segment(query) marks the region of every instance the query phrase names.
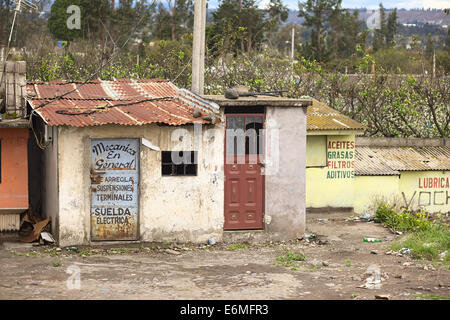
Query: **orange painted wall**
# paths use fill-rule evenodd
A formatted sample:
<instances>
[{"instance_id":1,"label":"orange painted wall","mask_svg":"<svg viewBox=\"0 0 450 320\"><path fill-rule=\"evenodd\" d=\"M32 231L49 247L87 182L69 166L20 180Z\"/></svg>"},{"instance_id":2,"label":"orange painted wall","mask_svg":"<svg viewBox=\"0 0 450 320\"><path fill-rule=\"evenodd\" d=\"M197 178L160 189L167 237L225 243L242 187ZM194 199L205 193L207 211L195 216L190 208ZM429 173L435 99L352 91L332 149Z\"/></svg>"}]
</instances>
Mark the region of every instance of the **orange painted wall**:
<instances>
[{"instance_id":1,"label":"orange painted wall","mask_svg":"<svg viewBox=\"0 0 450 320\"><path fill-rule=\"evenodd\" d=\"M27 209L29 205L28 196L28 154L27 150L28 138L28 129L22 129L0 128L1 152L1 169L0 192L0 209Z\"/></svg>"}]
</instances>

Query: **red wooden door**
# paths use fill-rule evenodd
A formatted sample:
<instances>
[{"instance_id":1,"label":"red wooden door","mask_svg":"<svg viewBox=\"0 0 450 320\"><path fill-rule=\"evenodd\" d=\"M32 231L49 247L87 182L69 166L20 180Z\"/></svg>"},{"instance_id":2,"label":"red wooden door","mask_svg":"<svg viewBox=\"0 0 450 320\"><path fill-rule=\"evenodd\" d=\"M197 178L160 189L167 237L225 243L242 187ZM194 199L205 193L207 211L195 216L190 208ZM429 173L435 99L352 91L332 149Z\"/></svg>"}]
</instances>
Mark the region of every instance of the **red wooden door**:
<instances>
[{"instance_id":1,"label":"red wooden door","mask_svg":"<svg viewBox=\"0 0 450 320\"><path fill-rule=\"evenodd\" d=\"M225 215L224 230L233 230L263 229L264 201L264 177L262 174L262 161L264 152L263 137L264 114L228 114L226 124L227 128L225 142Z\"/></svg>"}]
</instances>

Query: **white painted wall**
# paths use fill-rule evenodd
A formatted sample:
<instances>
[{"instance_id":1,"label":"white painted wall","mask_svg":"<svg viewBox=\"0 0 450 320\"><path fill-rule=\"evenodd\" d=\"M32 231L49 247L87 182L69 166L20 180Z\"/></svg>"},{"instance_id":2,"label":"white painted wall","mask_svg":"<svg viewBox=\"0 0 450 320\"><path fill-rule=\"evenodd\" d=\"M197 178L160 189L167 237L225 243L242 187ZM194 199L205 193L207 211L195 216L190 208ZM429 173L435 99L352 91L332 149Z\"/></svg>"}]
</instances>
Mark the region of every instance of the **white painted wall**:
<instances>
[{"instance_id":1,"label":"white painted wall","mask_svg":"<svg viewBox=\"0 0 450 320\"><path fill-rule=\"evenodd\" d=\"M139 221L141 241L158 241L203 242L213 235L220 242L223 231L224 186L223 161L224 135L223 128L203 125L202 134L203 148L193 149L193 142L179 139L172 141L171 137L175 130L186 129L193 136L193 126L175 127L152 124L140 127L108 125L96 127L77 128L73 127L63 127L59 129L58 150L59 160L58 164L59 182L59 208L60 246L90 244L90 139L109 138L145 138L164 151L199 151L198 176L170 177L161 175L161 153L141 145L140 174L140 206ZM181 143L187 144L182 148Z\"/></svg>"}]
</instances>

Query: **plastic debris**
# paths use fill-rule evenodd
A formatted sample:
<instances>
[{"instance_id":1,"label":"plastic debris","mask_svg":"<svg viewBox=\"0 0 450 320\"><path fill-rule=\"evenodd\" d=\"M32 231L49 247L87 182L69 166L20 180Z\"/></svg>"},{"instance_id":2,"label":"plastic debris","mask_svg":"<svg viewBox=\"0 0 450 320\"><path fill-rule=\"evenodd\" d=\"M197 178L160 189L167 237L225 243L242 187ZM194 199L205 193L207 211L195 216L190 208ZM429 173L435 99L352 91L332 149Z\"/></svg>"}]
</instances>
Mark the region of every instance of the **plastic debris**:
<instances>
[{"instance_id":1,"label":"plastic debris","mask_svg":"<svg viewBox=\"0 0 450 320\"><path fill-rule=\"evenodd\" d=\"M403 254L404 255L409 255L411 254L411 250L408 248L403 248L401 249L400 249L399 253Z\"/></svg>"},{"instance_id":2,"label":"plastic debris","mask_svg":"<svg viewBox=\"0 0 450 320\"><path fill-rule=\"evenodd\" d=\"M215 238L212 237L208 239L208 244L211 245L215 245L216 243L216 242Z\"/></svg>"},{"instance_id":3,"label":"plastic debris","mask_svg":"<svg viewBox=\"0 0 450 320\"><path fill-rule=\"evenodd\" d=\"M364 242L373 243L377 242L381 242L381 240L376 238L365 237L364 240Z\"/></svg>"},{"instance_id":4,"label":"plastic debris","mask_svg":"<svg viewBox=\"0 0 450 320\"><path fill-rule=\"evenodd\" d=\"M50 233L46 232L41 232L41 238L46 242L53 243L57 242L56 241Z\"/></svg>"}]
</instances>

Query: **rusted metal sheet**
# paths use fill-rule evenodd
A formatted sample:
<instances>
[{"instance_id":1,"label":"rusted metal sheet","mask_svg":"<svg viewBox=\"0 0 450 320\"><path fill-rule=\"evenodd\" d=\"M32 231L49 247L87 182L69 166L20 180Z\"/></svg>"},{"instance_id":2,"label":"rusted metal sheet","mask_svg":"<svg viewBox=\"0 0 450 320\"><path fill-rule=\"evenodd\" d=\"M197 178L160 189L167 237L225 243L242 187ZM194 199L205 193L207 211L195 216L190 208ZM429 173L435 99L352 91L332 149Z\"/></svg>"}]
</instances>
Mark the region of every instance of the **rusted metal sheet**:
<instances>
[{"instance_id":1,"label":"rusted metal sheet","mask_svg":"<svg viewBox=\"0 0 450 320\"><path fill-rule=\"evenodd\" d=\"M180 125L197 122L210 123L202 118L218 111L218 106L207 102L199 97L192 94L188 100L185 92L176 88L171 82L158 79L120 79L116 81L93 81L82 85L77 83L55 82L46 83L36 82L27 84L28 101L31 106L49 125L56 126L66 125L75 127L94 126L109 124L132 125L140 125L154 123L163 123L171 125ZM196 107L201 111L200 117L194 118L193 114ZM54 101L52 99L72 90L75 90L67 95ZM163 99L161 100L152 100L148 99Z\"/></svg>"},{"instance_id":2,"label":"rusted metal sheet","mask_svg":"<svg viewBox=\"0 0 450 320\"><path fill-rule=\"evenodd\" d=\"M139 210L138 206L139 188L139 140L135 139L99 139L91 141L91 237L92 241L113 240L138 240L138 216Z\"/></svg>"},{"instance_id":3,"label":"rusted metal sheet","mask_svg":"<svg viewBox=\"0 0 450 320\"><path fill-rule=\"evenodd\" d=\"M313 103L307 110L307 130L313 130L311 131L320 130L366 130L365 126L354 120L342 114L336 110L328 106L324 103L314 99L312 99Z\"/></svg>"}]
</instances>

